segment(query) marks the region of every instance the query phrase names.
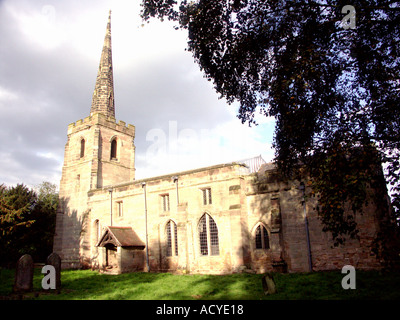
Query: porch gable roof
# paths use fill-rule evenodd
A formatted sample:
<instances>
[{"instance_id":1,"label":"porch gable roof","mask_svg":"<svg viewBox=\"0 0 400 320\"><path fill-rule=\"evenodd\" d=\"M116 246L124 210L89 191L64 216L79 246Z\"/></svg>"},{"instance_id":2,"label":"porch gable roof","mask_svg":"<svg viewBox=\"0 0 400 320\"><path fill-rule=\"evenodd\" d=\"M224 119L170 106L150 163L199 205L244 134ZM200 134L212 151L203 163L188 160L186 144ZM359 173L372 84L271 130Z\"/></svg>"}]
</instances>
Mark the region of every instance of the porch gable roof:
<instances>
[{"instance_id":1,"label":"porch gable roof","mask_svg":"<svg viewBox=\"0 0 400 320\"><path fill-rule=\"evenodd\" d=\"M139 249L144 249L145 245L140 239L133 229L130 227L107 226L104 231L99 241L96 246L101 247L105 247L108 243L118 247L135 247Z\"/></svg>"}]
</instances>

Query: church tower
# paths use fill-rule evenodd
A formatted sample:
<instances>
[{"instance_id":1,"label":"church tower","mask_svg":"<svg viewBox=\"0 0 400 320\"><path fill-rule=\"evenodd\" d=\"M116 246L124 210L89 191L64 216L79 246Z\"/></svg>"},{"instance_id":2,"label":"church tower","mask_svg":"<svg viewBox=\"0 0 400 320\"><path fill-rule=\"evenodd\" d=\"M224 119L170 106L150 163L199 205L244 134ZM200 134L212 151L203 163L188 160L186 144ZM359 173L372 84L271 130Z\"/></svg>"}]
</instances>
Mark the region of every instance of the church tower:
<instances>
[{"instance_id":1,"label":"church tower","mask_svg":"<svg viewBox=\"0 0 400 320\"><path fill-rule=\"evenodd\" d=\"M116 122L115 115L115 110L111 34L111 12L110 10L100 62L93 95L91 107L89 116L68 126L68 139L65 147L64 160L59 196L60 200L59 211L57 215L56 232L54 240L54 251L60 254L64 268L72 268L79 267L84 263L81 250L85 247L84 238L81 231L86 217L90 212L87 202L89 191L102 188L108 188L115 184L135 180L135 148L134 143L135 127L122 121Z\"/></svg>"}]
</instances>

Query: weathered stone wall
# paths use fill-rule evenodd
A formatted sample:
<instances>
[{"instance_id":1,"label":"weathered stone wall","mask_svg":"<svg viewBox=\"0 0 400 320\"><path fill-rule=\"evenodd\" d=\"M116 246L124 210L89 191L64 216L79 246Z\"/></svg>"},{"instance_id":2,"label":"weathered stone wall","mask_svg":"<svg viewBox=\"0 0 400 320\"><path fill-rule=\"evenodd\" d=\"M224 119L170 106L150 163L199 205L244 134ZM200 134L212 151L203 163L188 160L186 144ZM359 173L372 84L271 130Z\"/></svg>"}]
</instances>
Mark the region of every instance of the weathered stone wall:
<instances>
[{"instance_id":1,"label":"weathered stone wall","mask_svg":"<svg viewBox=\"0 0 400 320\"><path fill-rule=\"evenodd\" d=\"M309 271L308 252L304 212L305 207L308 218L313 270L325 270L339 268L347 263L359 268L379 268L379 263L371 253L370 248L378 227L372 202L357 219L360 227L360 239L348 241L345 246L334 248L329 234L323 232L315 209L318 198L307 199L304 208L302 192L299 188L300 181L284 181L271 165L266 165L256 174L249 174L241 164L220 165L136 181L134 179L134 128L100 114L96 114L69 126L60 191L61 206L58 212L54 251L60 254L64 267L88 266L98 268L104 266L105 253L103 249L95 247L103 226L131 226L144 243L146 235L144 189L141 184L146 183L147 221L150 269L154 271L175 271L195 273L229 273L249 269L259 272L278 270L284 266L291 272ZM219 255L200 255L198 224L203 214L208 214L215 222L218 229ZM171 220L177 227L179 255L166 256L166 224ZM270 248L255 249L255 232L258 226L266 227ZM135 263L126 262L134 258L129 251L120 251L118 255L126 270L138 268ZM211 188L212 203L203 205L203 188ZM111 141L117 138L117 153L115 159L111 159ZM164 210L162 196L169 195L169 210ZM173 176L178 176L179 205L177 201L176 184L173 180ZM85 153L81 156L81 139L85 139ZM145 257L144 252L137 255L139 260Z\"/></svg>"},{"instance_id":2,"label":"weathered stone wall","mask_svg":"<svg viewBox=\"0 0 400 320\"><path fill-rule=\"evenodd\" d=\"M309 272L308 250L304 214L305 208L308 219L312 264L313 271L337 269L346 264L351 264L358 268L379 268L379 263L370 251L371 245L378 227L372 202L357 219L361 230L359 239L347 241L345 245L334 249L330 234L322 231L322 226L315 209L319 197L308 198L304 206L302 190L299 190L300 181L285 181L277 175L273 167L255 174L244 174L243 165L231 164L205 168L141 180L122 183L91 190L85 194L74 194L78 197L86 198L86 203L81 206L86 213L85 219L80 218L80 223L67 231L69 240L79 238L78 250L79 259L95 268L104 266L105 256L103 248L96 247L102 228L111 225L132 227L142 241L146 242L145 203L144 193L146 189L148 243L150 271L171 271L197 273L230 273L250 269L260 273L270 271ZM204 214L208 214L215 222L218 228L219 255L201 255L198 229L199 221ZM178 241L178 256L167 257L167 248L166 225L170 220L176 225ZM255 249L255 229L261 225L268 231L269 249ZM119 255L124 271L137 270L137 264L133 262L134 257L127 251L121 251ZM212 204L203 204L203 188L211 188ZM164 210L162 196L169 195L169 210ZM176 184L173 180L173 176L178 176L179 205L177 201ZM145 250L136 256L145 260Z\"/></svg>"},{"instance_id":3,"label":"weathered stone wall","mask_svg":"<svg viewBox=\"0 0 400 320\"><path fill-rule=\"evenodd\" d=\"M231 272L243 265L243 255L242 251L243 241L241 236L242 230L242 212L241 193L232 191L232 185L234 190L240 190L242 177L236 173L241 165L223 165L203 169L179 173L178 180L179 206L177 202L176 185L171 178L175 175L170 175L137 181L119 185L114 185L111 205L111 195L107 188L89 191L90 226L92 249L84 254L92 260L96 254L96 250L93 246L97 238L94 228L98 220L102 227L110 225L111 221L110 212L113 206L112 224L120 226L131 226L144 243L146 234L144 192L141 183L146 182L147 217L148 225L149 259L151 270L179 270L185 272L217 273ZM219 256L201 256L197 228L200 219L205 213L209 214L214 220L218 228L219 236ZM178 256L166 257L166 237L165 226L171 220L176 224L178 237ZM212 203L204 206L202 188L211 187L212 197ZM169 194L170 210L164 211L161 195ZM121 202L123 207L123 216L119 217L118 207Z\"/></svg>"},{"instance_id":4,"label":"weathered stone wall","mask_svg":"<svg viewBox=\"0 0 400 320\"><path fill-rule=\"evenodd\" d=\"M247 190L249 221L250 226L255 226L260 222L264 223L269 231L271 246L269 250L260 250L254 249L254 236L250 227L252 260L252 268L260 272L264 270L273 270L273 265L280 255L286 263L290 272L309 272L309 257L305 218L305 213L307 216L312 266L313 271L339 269L348 263L359 269L375 269L380 268L380 264L376 257L371 251L373 241L379 229L374 202L369 198L369 205L363 209L363 213L356 216L356 221L360 230L358 239L347 239L346 244L335 247L331 233L323 231L323 226L317 214L318 195L315 195L303 202L303 192L299 189L300 181L283 181L272 167L268 170L262 171L250 178ZM273 221L274 202L280 213L280 231L275 227ZM370 198L374 190L370 190Z\"/></svg>"},{"instance_id":5,"label":"weathered stone wall","mask_svg":"<svg viewBox=\"0 0 400 320\"><path fill-rule=\"evenodd\" d=\"M105 183L112 184L134 178L134 147L133 143L135 128L130 125L126 127L124 122L116 123L114 118L109 118L100 113L68 125L68 139L65 147L64 162L59 194L60 206L57 214L56 231L54 241L54 251L60 254L64 267L77 267L83 265L89 265L92 261L83 258L85 252L91 248L91 243L85 233L88 229L86 225L90 209L87 202L88 198L87 194L89 190L100 187ZM119 157L116 161L110 159L111 138L117 138L119 146ZM84 154L81 153L81 139L85 140Z\"/></svg>"},{"instance_id":6,"label":"weathered stone wall","mask_svg":"<svg viewBox=\"0 0 400 320\"><path fill-rule=\"evenodd\" d=\"M315 209L318 198L310 198L303 204L303 195L299 187L300 181L286 181L279 176L272 164L265 165L254 175L241 164L227 164L135 181L135 127L122 121L116 122L115 115L111 44L111 21L109 16L104 44L89 117L69 125L60 185L60 204L57 216L54 249L61 257L64 268L75 268L83 266L103 268L107 249L96 247L103 227L111 225L131 227L142 240L146 242L145 204L142 183L146 183L147 227L150 270L161 270L197 273L228 273L251 269L256 272L277 271L303 272L309 270L309 259L306 233L305 212L308 217L312 264L313 270L324 270L342 267L346 262L358 268L379 268L379 263L369 250L379 227L373 202L357 218L360 231L359 239L347 241L345 246L334 248L330 234L324 233ZM219 254L214 256L200 254L198 223L204 214L212 218L218 227ZM116 253L120 272L138 269L145 257L144 253L118 247ZM170 220L177 227L179 255L167 257L166 242L166 227ZM256 248L255 233L262 226L268 236L269 247ZM212 204L203 204L203 188L211 188ZM164 211L162 196L169 194L169 209ZM116 154L112 157L111 148L114 140L116 144ZM83 138L85 142L84 155L81 150ZM178 176L178 185L172 180L173 176ZM179 193L179 204L177 200L176 185Z\"/></svg>"},{"instance_id":7,"label":"weathered stone wall","mask_svg":"<svg viewBox=\"0 0 400 320\"><path fill-rule=\"evenodd\" d=\"M322 232L322 226L317 214L316 206L318 198L316 197L307 202L306 207L309 218L311 248L313 260L313 267L315 271L336 269L341 268L348 263L358 269L379 269L381 266L375 254L372 253L373 242L379 230L379 221L377 220L375 204L372 199L368 200L369 205L365 207L362 214L358 213L356 216L357 227L359 231L358 238L354 239L347 238L344 244L337 247L335 247L330 233Z\"/></svg>"}]
</instances>

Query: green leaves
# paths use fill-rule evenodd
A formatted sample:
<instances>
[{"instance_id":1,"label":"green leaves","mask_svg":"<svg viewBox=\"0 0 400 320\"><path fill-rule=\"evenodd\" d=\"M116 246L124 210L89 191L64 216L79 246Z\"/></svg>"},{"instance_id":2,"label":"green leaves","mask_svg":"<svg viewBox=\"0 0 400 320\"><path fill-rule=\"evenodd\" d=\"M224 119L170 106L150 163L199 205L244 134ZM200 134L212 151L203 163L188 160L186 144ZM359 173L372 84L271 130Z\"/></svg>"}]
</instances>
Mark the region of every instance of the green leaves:
<instances>
[{"instance_id":1,"label":"green leaves","mask_svg":"<svg viewBox=\"0 0 400 320\"><path fill-rule=\"evenodd\" d=\"M362 214L364 206L367 205L367 200L373 196L374 191L371 186L373 186L375 180L379 178L380 169L379 156L373 146L355 148L351 145L344 145L340 143L331 145L328 152L314 155L313 161L313 166L310 173L312 177L312 190L320 195L319 202L318 213L324 226L325 231L331 232L336 245L344 242L347 235L353 238L357 237L358 232L355 218L357 214Z\"/></svg>"},{"instance_id":2,"label":"green leaves","mask_svg":"<svg viewBox=\"0 0 400 320\"><path fill-rule=\"evenodd\" d=\"M341 239L341 234L355 236L357 232L354 217L346 215L344 208L350 207L354 213L359 212L366 197L367 185L375 175L367 164L377 167L376 158L384 162L386 182L390 184L394 219L400 220L400 172L398 163L393 156L386 156L389 151L398 154L400 147L400 2L394 1L354 1L350 4L356 8L356 28L345 30L340 23L344 16L340 11L347 2L337 1L262 0L224 1L207 0L174 2L166 0L143 0L142 18L167 17L179 23L180 27L188 30L188 47L207 79L212 80L216 91L230 103L239 102L238 118L244 123L254 124L254 113L257 108L265 115L276 117L276 125L274 138L275 160L282 172L288 175L294 174L298 163L304 164L312 175L314 186L323 195L320 216L327 230L333 231L334 238ZM379 154L370 151L372 144ZM347 157L356 157L353 161Z\"/></svg>"},{"instance_id":3,"label":"green leaves","mask_svg":"<svg viewBox=\"0 0 400 320\"><path fill-rule=\"evenodd\" d=\"M11 187L0 186L0 265L6 266L14 264L22 254L27 253L33 255L35 259L44 260L51 251L55 225L55 218L58 201L58 195L56 191L56 186L44 181L39 187L39 196L36 192L21 184Z\"/></svg>"}]
</instances>

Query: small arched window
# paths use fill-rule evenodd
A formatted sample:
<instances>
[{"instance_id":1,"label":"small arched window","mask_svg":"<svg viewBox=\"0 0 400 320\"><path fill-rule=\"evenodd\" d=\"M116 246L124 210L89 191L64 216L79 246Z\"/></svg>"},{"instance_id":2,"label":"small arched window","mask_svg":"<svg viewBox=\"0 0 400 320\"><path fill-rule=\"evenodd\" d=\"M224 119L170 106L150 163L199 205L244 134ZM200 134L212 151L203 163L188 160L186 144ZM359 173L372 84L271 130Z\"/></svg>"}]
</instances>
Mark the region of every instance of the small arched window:
<instances>
[{"instance_id":1,"label":"small arched window","mask_svg":"<svg viewBox=\"0 0 400 320\"><path fill-rule=\"evenodd\" d=\"M166 255L169 256L178 255L178 250L177 231L177 227L175 222L171 220L166 224L166 230L165 228L167 244L166 249Z\"/></svg>"},{"instance_id":2,"label":"small arched window","mask_svg":"<svg viewBox=\"0 0 400 320\"><path fill-rule=\"evenodd\" d=\"M80 158L84 157L85 153L85 139L81 139L80 154Z\"/></svg>"},{"instance_id":3,"label":"small arched window","mask_svg":"<svg viewBox=\"0 0 400 320\"><path fill-rule=\"evenodd\" d=\"M200 254L203 255L219 255L219 246L218 229L216 224L213 218L208 214L204 214L201 218L199 222L198 229L199 234Z\"/></svg>"},{"instance_id":4,"label":"small arched window","mask_svg":"<svg viewBox=\"0 0 400 320\"><path fill-rule=\"evenodd\" d=\"M269 243L269 239L268 232L264 225L261 224L256 228L255 233L255 248L258 249L268 249L270 248Z\"/></svg>"},{"instance_id":5,"label":"small arched window","mask_svg":"<svg viewBox=\"0 0 400 320\"><path fill-rule=\"evenodd\" d=\"M115 137L111 142L111 159L112 159L116 160L117 158L117 140Z\"/></svg>"}]
</instances>

